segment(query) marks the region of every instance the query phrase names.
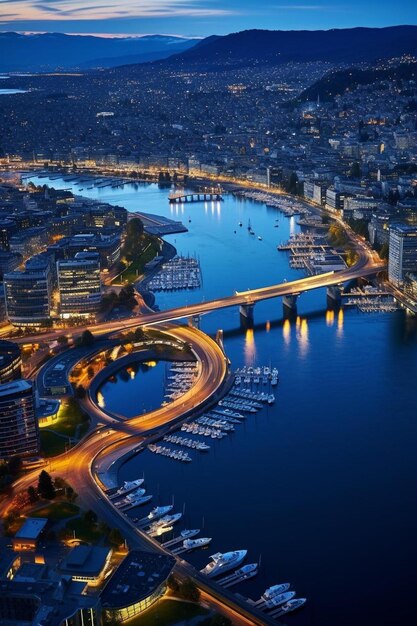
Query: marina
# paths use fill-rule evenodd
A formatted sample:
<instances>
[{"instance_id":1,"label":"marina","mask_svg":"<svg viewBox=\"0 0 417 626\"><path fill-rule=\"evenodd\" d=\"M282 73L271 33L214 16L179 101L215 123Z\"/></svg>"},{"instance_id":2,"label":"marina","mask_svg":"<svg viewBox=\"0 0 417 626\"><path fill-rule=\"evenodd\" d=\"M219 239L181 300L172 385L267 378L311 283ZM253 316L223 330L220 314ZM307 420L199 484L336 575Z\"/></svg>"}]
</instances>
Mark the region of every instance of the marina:
<instances>
[{"instance_id":1,"label":"marina","mask_svg":"<svg viewBox=\"0 0 417 626\"><path fill-rule=\"evenodd\" d=\"M147 287L150 291L157 292L162 291L187 290L200 289L202 282L200 264L198 259L192 257L176 256L174 258L163 264L157 274L151 280L147 281Z\"/></svg>"},{"instance_id":2,"label":"marina","mask_svg":"<svg viewBox=\"0 0 417 626\"><path fill-rule=\"evenodd\" d=\"M398 397L404 398L415 377L415 324L400 311L372 316L357 315L349 306L330 323L325 307L326 291L321 289L299 298L298 320L281 320L281 301L273 300L257 305L254 330L239 330L238 311L231 309L201 317L202 329L214 335L222 327L226 351L234 369L277 360L280 371L279 393L274 405L255 414L246 414L245 423L219 445L213 440L213 453L204 456L190 449L190 455L200 458L188 467L183 463L171 463L147 451L129 460L120 470L120 483L145 475L156 503L170 502L173 492L177 501L188 503L187 528L201 527L213 540L213 548L223 550L245 546L254 557L262 553L262 575L242 584L243 593L258 599L269 581L292 580L301 597L308 594L315 620L322 626L347 626L354 623L397 623L399 602L380 603L380 590L397 588L399 571L403 572L401 594L412 599L415 544L411 530L417 523L412 495L415 491L415 429L412 401L399 408ZM193 214L189 233L168 239L182 255L197 249L204 275L204 288L187 293L189 304L261 285L259 276L265 285L298 278L300 271L289 268L287 254L275 252L278 240L288 241L292 231L297 232L297 222L248 199L243 202L228 195L219 208L210 206L168 207L166 192L155 185L142 186L138 192L132 184L122 189L91 190L92 196L137 210L138 205L172 216ZM119 411L130 403L132 415L142 403L134 393L135 381L130 379L111 386L119 395ZM167 309L183 301L183 292L158 292L157 305ZM307 626L313 618L309 609L285 615L284 623ZM396 542L389 539L401 532L409 542L410 552L406 561L399 553ZM197 550L186 557L199 569L207 564L207 551ZM250 217L254 231L263 235L263 243L247 235L246 225ZM411 601L404 606L409 623L415 623L415 606ZM162 383L156 390L146 381L148 392L157 407ZM360 497L360 517L346 503ZM380 483L389 465L397 480ZM218 514L219 508L230 510L230 526ZM363 353L372 354L373 368L357 355ZM352 494L351 483L361 484L361 493ZM277 487L280 498L268 498L269 491ZM404 377L398 377L398 362L404 363ZM367 546L367 560L363 562L363 545ZM360 524L361 541L354 540ZM246 226L234 234L239 221ZM247 489L251 489L251 503L248 507ZM143 377L148 381L157 368ZM273 227L276 217L280 219L278 228ZM320 507L316 504L319 485ZM279 519L280 533L273 520ZM323 381L329 381L323 394ZM248 533L248 528L261 530Z\"/></svg>"}]
</instances>

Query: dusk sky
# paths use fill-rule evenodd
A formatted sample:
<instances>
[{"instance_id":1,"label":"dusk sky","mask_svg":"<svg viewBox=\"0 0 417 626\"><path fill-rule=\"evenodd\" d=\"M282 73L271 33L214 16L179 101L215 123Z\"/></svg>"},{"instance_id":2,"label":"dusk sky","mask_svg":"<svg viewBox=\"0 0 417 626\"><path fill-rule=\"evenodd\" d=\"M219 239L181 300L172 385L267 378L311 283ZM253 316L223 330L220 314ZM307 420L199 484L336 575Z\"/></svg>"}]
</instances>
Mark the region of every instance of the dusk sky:
<instances>
[{"instance_id":1,"label":"dusk sky","mask_svg":"<svg viewBox=\"0 0 417 626\"><path fill-rule=\"evenodd\" d=\"M114 3L107 0L0 0L0 31L49 31L75 33L120 34L172 33L187 36L206 36L212 34L222 34L250 28L291 29L308 29L362 26L385 26L399 24L417 24L416 0L339 0L321 3L317 0L128 0Z\"/></svg>"}]
</instances>

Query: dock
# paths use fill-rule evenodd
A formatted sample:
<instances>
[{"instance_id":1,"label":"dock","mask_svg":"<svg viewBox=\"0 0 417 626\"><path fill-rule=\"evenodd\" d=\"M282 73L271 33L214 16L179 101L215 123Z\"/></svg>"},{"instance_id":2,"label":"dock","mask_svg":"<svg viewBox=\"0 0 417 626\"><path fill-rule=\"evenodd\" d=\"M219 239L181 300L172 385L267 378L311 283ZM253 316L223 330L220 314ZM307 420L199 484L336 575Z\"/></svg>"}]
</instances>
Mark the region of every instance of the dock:
<instances>
[{"instance_id":1,"label":"dock","mask_svg":"<svg viewBox=\"0 0 417 626\"><path fill-rule=\"evenodd\" d=\"M169 549L181 543L186 539L184 538L192 538L199 534L200 533L200 529L196 529L189 532L191 533L189 534L185 537L181 535L168 541L164 542L161 544L164 548Z\"/></svg>"},{"instance_id":2,"label":"dock","mask_svg":"<svg viewBox=\"0 0 417 626\"><path fill-rule=\"evenodd\" d=\"M240 583L246 580L248 580L254 577L258 574L258 566L255 567L257 568L252 571L245 573L238 569L232 574L218 580L218 584L224 588L228 588Z\"/></svg>"}]
</instances>

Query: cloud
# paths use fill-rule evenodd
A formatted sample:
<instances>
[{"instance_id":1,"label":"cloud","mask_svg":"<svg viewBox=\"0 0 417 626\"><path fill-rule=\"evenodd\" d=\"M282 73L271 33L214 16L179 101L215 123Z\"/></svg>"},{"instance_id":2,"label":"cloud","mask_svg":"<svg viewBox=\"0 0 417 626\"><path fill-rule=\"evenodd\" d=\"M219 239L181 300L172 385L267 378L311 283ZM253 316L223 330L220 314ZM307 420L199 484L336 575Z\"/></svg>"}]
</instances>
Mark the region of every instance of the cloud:
<instances>
[{"instance_id":1,"label":"cloud","mask_svg":"<svg viewBox=\"0 0 417 626\"><path fill-rule=\"evenodd\" d=\"M133 19L142 18L201 17L217 17L231 15L235 12L222 8L208 7L210 0L129 0L122 9L110 4L106 5L100 4L98 0L92 0L88 3L83 0L0 0L0 4L6 4L10 12L7 17L11 17L16 21L49 20L59 21L70 18L76 20L97 20L117 18L122 15Z\"/></svg>"}]
</instances>

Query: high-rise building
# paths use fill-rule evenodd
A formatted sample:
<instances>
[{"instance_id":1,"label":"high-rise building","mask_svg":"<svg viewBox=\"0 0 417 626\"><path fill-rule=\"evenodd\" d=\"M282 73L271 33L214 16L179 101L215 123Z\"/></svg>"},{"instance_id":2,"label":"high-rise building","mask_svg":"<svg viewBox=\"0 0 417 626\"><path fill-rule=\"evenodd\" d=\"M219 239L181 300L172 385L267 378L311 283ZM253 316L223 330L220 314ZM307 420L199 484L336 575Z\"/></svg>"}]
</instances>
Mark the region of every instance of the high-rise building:
<instances>
[{"instance_id":1,"label":"high-rise building","mask_svg":"<svg viewBox=\"0 0 417 626\"><path fill-rule=\"evenodd\" d=\"M20 457L37 455L39 451L39 442L38 429L35 411L35 397L33 385L30 381L21 379L0 385L0 459L7 459L16 456Z\"/></svg>"},{"instance_id":2,"label":"high-rise building","mask_svg":"<svg viewBox=\"0 0 417 626\"><path fill-rule=\"evenodd\" d=\"M17 379L21 378L21 365L22 365L20 349L17 344L4 340L0 340L0 384L7 383Z\"/></svg>"},{"instance_id":3,"label":"high-rise building","mask_svg":"<svg viewBox=\"0 0 417 626\"><path fill-rule=\"evenodd\" d=\"M397 224L390 227L389 244L389 252L388 275L389 281L398 286L402 286L407 273L417 272L417 227L404 224Z\"/></svg>"},{"instance_id":4,"label":"high-rise building","mask_svg":"<svg viewBox=\"0 0 417 626\"><path fill-rule=\"evenodd\" d=\"M101 301L100 258L99 253L91 252L81 252L76 254L74 259L68 260L61 260L57 262L58 281L58 285L60 300L60 311L61 317L65 318L77 316L91 316L96 314L99 309Z\"/></svg>"},{"instance_id":5,"label":"high-rise building","mask_svg":"<svg viewBox=\"0 0 417 626\"><path fill-rule=\"evenodd\" d=\"M36 271L27 270L23 271L15 271L4 275L5 295L6 303L7 317L12 324L20 326L33 326L37 327L43 324L49 319L51 310L52 289L51 274L50 267L48 265L43 269Z\"/></svg>"}]
</instances>

